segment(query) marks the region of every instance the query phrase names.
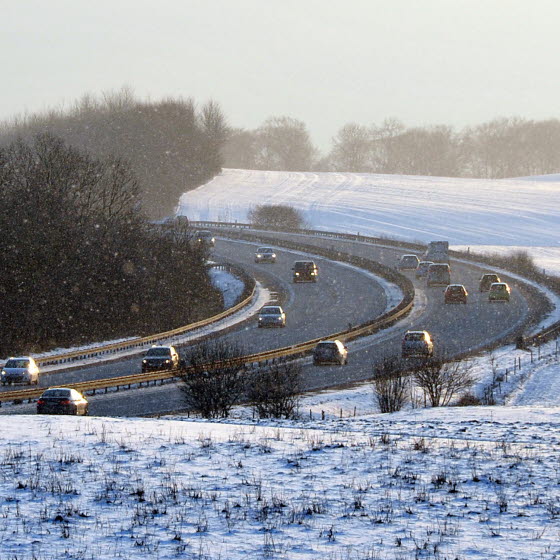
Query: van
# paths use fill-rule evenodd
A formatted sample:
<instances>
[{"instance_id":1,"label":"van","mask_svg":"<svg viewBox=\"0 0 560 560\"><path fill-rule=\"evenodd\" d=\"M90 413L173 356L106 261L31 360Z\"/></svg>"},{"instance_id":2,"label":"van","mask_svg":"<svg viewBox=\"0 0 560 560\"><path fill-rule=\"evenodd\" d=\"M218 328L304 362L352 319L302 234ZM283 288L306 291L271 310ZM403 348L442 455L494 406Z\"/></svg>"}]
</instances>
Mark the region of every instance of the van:
<instances>
[{"instance_id":1,"label":"van","mask_svg":"<svg viewBox=\"0 0 560 560\"><path fill-rule=\"evenodd\" d=\"M427 287L438 286L446 286L451 283L450 268L448 264L440 263L434 263L429 266L427 276Z\"/></svg>"}]
</instances>

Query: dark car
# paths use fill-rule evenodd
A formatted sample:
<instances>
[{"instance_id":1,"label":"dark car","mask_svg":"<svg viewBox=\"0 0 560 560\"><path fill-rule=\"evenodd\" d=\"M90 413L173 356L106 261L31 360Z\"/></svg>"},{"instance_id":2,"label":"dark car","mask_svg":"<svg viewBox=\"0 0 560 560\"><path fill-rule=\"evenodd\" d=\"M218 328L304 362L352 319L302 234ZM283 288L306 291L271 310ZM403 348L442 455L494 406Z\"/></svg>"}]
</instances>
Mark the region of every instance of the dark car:
<instances>
[{"instance_id":1,"label":"dark car","mask_svg":"<svg viewBox=\"0 0 560 560\"><path fill-rule=\"evenodd\" d=\"M180 364L180 358L178 353L173 346L152 346L146 353L142 361L142 373L146 372L160 370L173 370L178 368Z\"/></svg>"},{"instance_id":2,"label":"dark car","mask_svg":"<svg viewBox=\"0 0 560 560\"><path fill-rule=\"evenodd\" d=\"M420 357L425 358L433 356L434 348L432 339L430 335L427 331L424 330L420 331L407 331L404 336L402 342L402 358Z\"/></svg>"},{"instance_id":3,"label":"dark car","mask_svg":"<svg viewBox=\"0 0 560 560\"><path fill-rule=\"evenodd\" d=\"M215 239L211 231L207 230L200 230L195 232L195 239L197 243L211 247L215 247Z\"/></svg>"},{"instance_id":4,"label":"dark car","mask_svg":"<svg viewBox=\"0 0 560 560\"><path fill-rule=\"evenodd\" d=\"M451 284L450 265L443 263L435 263L428 266L428 271L426 277L427 285L428 287L439 286L446 286Z\"/></svg>"},{"instance_id":5,"label":"dark car","mask_svg":"<svg viewBox=\"0 0 560 560\"><path fill-rule=\"evenodd\" d=\"M296 261L292 269L293 271L293 283L302 282L316 282L318 277L318 268L314 261Z\"/></svg>"},{"instance_id":6,"label":"dark car","mask_svg":"<svg viewBox=\"0 0 560 560\"><path fill-rule=\"evenodd\" d=\"M314 349L313 356L313 365L320 365L329 364L346 365L348 362L348 354L347 347L339 340L320 341Z\"/></svg>"},{"instance_id":7,"label":"dark car","mask_svg":"<svg viewBox=\"0 0 560 560\"><path fill-rule=\"evenodd\" d=\"M87 400L79 391L69 388L60 387L56 388L50 388L43 392L37 403L37 414L56 414L79 415L88 415L89 405Z\"/></svg>"},{"instance_id":8,"label":"dark car","mask_svg":"<svg viewBox=\"0 0 560 560\"><path fill-rule=\"evenodd\" d=\"M491 284L501 282L500 278L497 274L493 273L486 273L481 276L479 287L479 292L485 292L489 291Z\"/></svg>"},{"instance_id":9,"label":"dark car","mask_svg":"<svg viewBox=\"0 0 560 560\"><path fill-rule=\"evenodd\" d=\"M434 264L434 262L430 261L420 261L416 270L415 273L416 278L424 278L427 276L428 270L430 265Z\"/></svg>"},{"instance_id":10,"label":"dark car","mask_svg":"<svg viewBox=\"0 0 560 560\"><path fill-rule=\"evenodd\" d=\"M276 254L273 248L269 247L259 247L255 253L255 263L276 263Z\"/></svg>"},{"instance_id":11,"label":"dark car","mask_svg":"<svg viewBox=\"0 0 560 560\"><path fill-rule=\"evenodd\" d=\"M446 304L453 303L458 303L467 304L468 293L464 285L460 284L449 284L445 290L444 295L444 301Z\"/></svg>"}]
</instances>

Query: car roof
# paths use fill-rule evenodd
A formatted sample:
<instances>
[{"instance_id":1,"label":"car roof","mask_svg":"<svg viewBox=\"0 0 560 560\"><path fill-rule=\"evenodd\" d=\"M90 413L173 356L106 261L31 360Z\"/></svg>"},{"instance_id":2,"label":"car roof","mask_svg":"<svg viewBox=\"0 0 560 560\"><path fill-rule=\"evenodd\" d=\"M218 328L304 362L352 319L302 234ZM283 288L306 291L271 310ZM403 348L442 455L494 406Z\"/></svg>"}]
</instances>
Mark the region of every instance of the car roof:
<instances>
[{"instance_id":1,"label":"car roof","mask_svg":"<svg viewBox=\"0 0 560 560\"><path fill-rule=\"evenodd\" d=\"M419 265L430 265L435 263L432 261L421 261L420 260Z\"/></svg>"},{"instance_id":2,"label":"car roof","mask_svg":"<svg viewBox=\"0 0 560 560\"><path fill-rule=\"evenodd\" d=\"M257 249L257 251L274 250L272 247L266 246L262 246Z\"/></svg>"},{"instance_id":3,"label":"car roof","mask_svg":"<svg viewBox=\"0 0 560 560\"><path fill-rule=\"evenodd\" d=\"M464 288L466 287L462 284L450 284L446 287L449 288Z\"/></svg>"},{"instance_id":4,"label":"car roof","mask_svg":"<svg viewBox=\"0 0 560 560\"><path fill-rule=\"evenodd\" d=\"M505 282L494 282L490 285L493 286L507 286L509 285Z\"/></svg>"},{"instance_id":5,"label":"car roof","mask_svg":"<svg viewBox=\"0 0 560 560\"><path fill-rule=\"evenodd\" d=\"M498 274L496 273L485 273L481 276L483 277L496 276L497 278Z\"/></svg>"},{"instance_id":6,"label":"car roof","mask_svg":"<svg viewBox=\"0 0 560 560\"><path fill-rule=\"evenodd\" d=\"M427 331L423 330L410 330L405 333L405 336L411 334L429 334Z\"/></svg>"},{"instance_id":7,"label":"car roof","mask_svg":"<svg viewBox=\"0 0 560 560\"><path fill-rule=\"evenodd\" d=\"M401 257L403 259L408 257L412 257L417 258L419 257L415 254L406 254Z\"/></svg>"},{"instance_id":8,"label":"car roof","mask_svg":"<svg viewBox=\"0 0 560 560\"><path fill-rule=\"evenodd\" d=\"M173 346L169 345L154 345L149 348L150 349L169 349L174 348Z\"/></svg>"},{"instance_id":9,"label":"car roof","mask_svg":"<svg viewBox=\"0 0 560 560\"><path fill-rule=\"evenodd\" d=\"M9 360L13 359L14 360L32 360L33 358L29 356L12 356L8 358Z\"/></svg>"},{"instance_id":10,"label":"car roof","mask_svg":"<svg viewBox=\"0 0 560 560\"><path fill-rule=\"evenodd\" d=\"M261 308L261 311L272 309L277 310L282 310L281 306L277 305L266 305Z\"/></svg>"}]
</instances>

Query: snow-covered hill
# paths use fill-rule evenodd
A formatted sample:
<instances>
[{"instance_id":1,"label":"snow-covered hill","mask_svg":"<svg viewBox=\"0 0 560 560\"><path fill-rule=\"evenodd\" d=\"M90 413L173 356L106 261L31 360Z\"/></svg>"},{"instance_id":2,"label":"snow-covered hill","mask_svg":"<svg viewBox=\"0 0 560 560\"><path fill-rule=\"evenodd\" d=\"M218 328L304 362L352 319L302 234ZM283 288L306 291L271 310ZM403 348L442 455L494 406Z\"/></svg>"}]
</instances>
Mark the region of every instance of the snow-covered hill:
<instances>
[{"instance_id":1,"label":"snow-covered hill","mask_svg":"<svg viewBox=\"0 0 560 560\"><path fill-rule=\"evenodd\" d=\"M446 239L456 248L467 246L479 251L507 251L513 248L528 248L541 267L560 274L560 182L557 176L501 180L491 180L343 173L280 172L227 169L207 184L182 195L178 212L194 220L247 221L247 210L259 204L289 204L301 210L312 228L323 229L425 242L436 239Z\"/></svg>"}]
</instances>

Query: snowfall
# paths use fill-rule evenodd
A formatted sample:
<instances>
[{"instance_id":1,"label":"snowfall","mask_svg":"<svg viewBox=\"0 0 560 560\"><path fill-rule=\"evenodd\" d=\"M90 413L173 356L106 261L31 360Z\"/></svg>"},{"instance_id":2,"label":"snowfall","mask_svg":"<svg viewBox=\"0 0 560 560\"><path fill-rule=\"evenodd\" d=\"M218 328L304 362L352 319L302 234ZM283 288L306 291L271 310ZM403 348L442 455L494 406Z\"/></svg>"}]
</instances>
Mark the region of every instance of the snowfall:
<instances>
[{"instance_id":1,"label":"snowfall","mask_svg":"<svg viewBox=\"0 0 560 560\"><path fill-rule=\"evenodd\" d=\"M475 394L492 387L496 406L425 408L419 399L398 414L379 414L370 384L302 396L299 420L255 420L250 409L240 407L223 423L176 416L158 418L60 417L14 416L0 433L0 559L187 559L230 560L256 558L349 560L416 559L560 559L560 372L558 343L530 351L504 347L472 359L469 364L478 379ZM247 210L262 203L292 204L302 210L311 228L417 241L448 239L453 248L468 247L474 252L527 250L545 271L560 275L560 184L555 176L493 181L337 173L331 174L226 170L212 182L182 196L178 211L193 220L247 221Z\"/></svg>"}]
</instances>

